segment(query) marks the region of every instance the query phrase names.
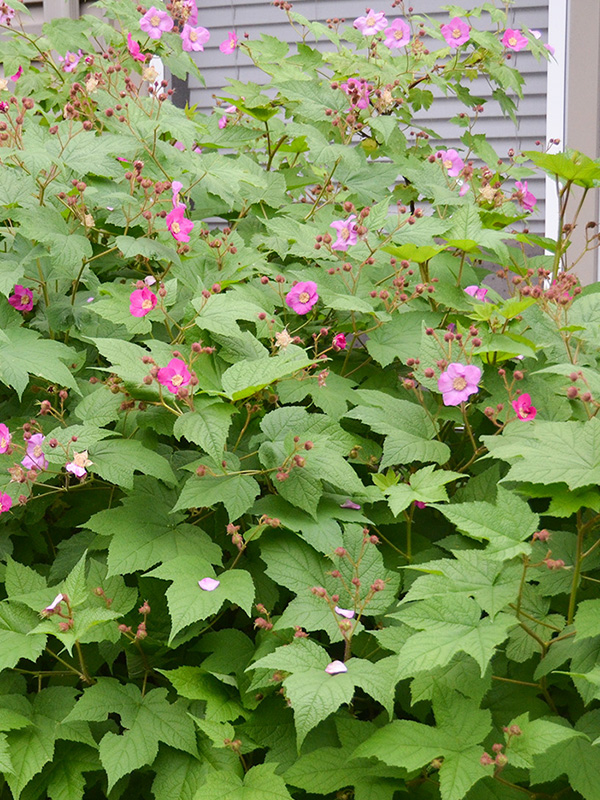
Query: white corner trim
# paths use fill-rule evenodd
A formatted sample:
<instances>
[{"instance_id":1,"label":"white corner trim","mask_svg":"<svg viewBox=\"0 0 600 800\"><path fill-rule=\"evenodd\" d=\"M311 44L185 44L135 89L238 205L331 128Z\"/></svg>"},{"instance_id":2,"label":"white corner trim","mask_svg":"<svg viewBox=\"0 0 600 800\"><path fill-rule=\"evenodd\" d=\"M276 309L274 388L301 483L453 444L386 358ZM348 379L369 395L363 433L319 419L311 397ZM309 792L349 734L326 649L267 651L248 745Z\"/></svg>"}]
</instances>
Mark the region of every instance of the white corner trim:
<instances>
[{"instance_id":1,"label":"white corner trim","mask_svg":"<svg viewBox=\"0 0 600 800\"><path fill-rule=\"evenodd\" d=\"M560 138L560 145L551 147L550 152L563 151L566 130L565 123L566 99L566 83L568 7L570 0L548 0L548 41L555 49L555 56L548 61L547 80L546 142L550 139ZM555 182L547 176L545 196L545 236L551 238L558 238L559 206Z\"/></svg>"}]
</instances>

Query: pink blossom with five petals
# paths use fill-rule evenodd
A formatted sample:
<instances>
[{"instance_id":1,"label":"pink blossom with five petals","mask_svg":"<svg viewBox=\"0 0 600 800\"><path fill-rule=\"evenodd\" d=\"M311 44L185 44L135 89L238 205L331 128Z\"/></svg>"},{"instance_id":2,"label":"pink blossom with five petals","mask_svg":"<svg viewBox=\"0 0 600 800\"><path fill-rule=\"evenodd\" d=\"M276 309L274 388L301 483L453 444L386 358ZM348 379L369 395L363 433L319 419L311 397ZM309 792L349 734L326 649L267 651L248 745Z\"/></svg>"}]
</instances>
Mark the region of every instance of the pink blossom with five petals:
<instances>
[{"instance_id":1,"label":"pink blossom with five petals","mask_svg":"<svg viewBox=\"0 0 600 800\"><path fill-rule=\"evenodd\" d=\"M403 18L397 18L391 23L390 27L386 28L384 32L386 37L383 44L390 49L398 49L407 45L411 38L411 29L408 23Z\"/></svg>"},{"instance_id":2,"label":"pink blossom with five petals","mask_svg":"<svg viewBox=\"0 0 600 800\"><path fill-rule=\"evenodd\" d=\"M44 470L48 467L48 462L43 451L42 446L45 439L44 434L38 433L32 435L27 442L27 447L26 454L20 463L27 469Z\"/></svg>"},{"instance_id":3,"label":"pink blossom with five petals","mask_svg":"<svg viewBox=\"0 0 600 800\"><path fill-rule=\"evenodd\" d=\"M344 350L347 345L346 337L344 333L339 333L334 336L332 342L333 349L337 351Z\"/></svg>"},{"instance_id":4,"label":"pink blossom with five petals","mask_svg":"<svg viewBox=\"0 0 600 800\"><path fill-rule=\"evenodd\" d=\"M127 33L127 45L129 53L134 60L144 63L147 57L141 52L140 44L137 41L133 39L131 33Z\"/></svg>"},{"instance_id":5,"label":"pink blossom with five petals","mask_svg":"<svg viewBox=\"0 0 600 800\"><path fill-rule=\"evenodd\" d=\"M474 365L466 365L454 362L449 364L445 372L441 374L438 380L438 389L442 393L444 405L449 406L454 406L468 400L469 396L479 391L478 383L481 378L482 372L480 368Z\"/></svg>"},{"instance_id":6,"label":"pink blossom with five petals","mask_svg":"<svg viewBox=\"0 0 600 800\"><path fill-rule=\"evenodd\" d=\"M18 311L27 312L32 310L33 306L33 294L32 290L21 285L15 285L14 287L13 294L9 296L8 301L10 305Z\"/></svg>"},{"instance_id":7,"label":"pink blossom with five petals","mask_svg":"<svg viewBox=\"0 0 600 800\"><path fill-rule=\"evenodd\" d=\"M528 190L528 185L527 181L515 181L515 187L517 191L517 198L521 206L527 211L531 211L536 204L537 200L535 196L532 192Z\"/></svg>"},{"instance_id":8,"label":"pink blossom with five petals","mask_svg":"<svg viewBox=\"0 0 600 800\"><path fill-rule=\"evenodd\" d=\"M145 287L144 288L134 290L130 295L130 312L133 317L143 317L155 308L157 304L157 296L149 288Z\"/></svg>"},{"instance_id":9,"label":"pink blossom with five petals","mask_svg":"<svg viewBox=\"0 0 600 800\"><path fill-rule=\"evenodd\" d=\"M465 288L465 293L472 297L485 303L488 290L486 287L474 285L470 285Z\"/></svg>"},{"instance_id":10,"label":"pink blossom with five petals","mask_svg":"<svg viewBox=\"0 0 600 800\"><path fill-rule=\"evenodd\" d=\"M167 228L175 239L180 242L189 242L190 238L189 234L194 227L194 223L190 220L186 219L184 215L185 207L182 203L171 211L166 217Z\"/></svg>"},{"instance_id":11,"label":"pink blossom with five petals","mask_svg":"<svg viewBox=\"0 0 600 800\"><path fill-rule=\"evenodd\" d=\"M174 25L173 19L164 11L160 10L153 6L140 18L140 28L152 39L158 40L162 37L162 33L171 31Z\"/></svg>"},{"instance_id":12,"label":"pink blossom with five petals","mask_svg":"<svg viewBox=\"0 0 600 800\"><path fill-rule=\"evenodd\" d=\"M357 224L355 223L356 215L352 214L345 220L338 220L333 222L330 226L336 230L338 238L331 246L333 250L343 251L347 251L348 247L356 244L358 240Z\"/></svg>"},{"instance_id":13,"label":"pink blossom with five petals","mask_svg":"<svg viewBox=\"0 0 600 800\"><path fill-rule=\"evenodd\" d=\"M0 426L0 452L1 454L5 453L9 450L11 443L12 436L7 426L3 422Z\"/></svg>"},{"instance_id":14,"label":"pink blossom with five petals","mask_svg":"<svg viewBox=\"0 0 600 800\"><path fill-rule=\"evenodd\" d=\"M319 297L317 289L317 284L313 281L298 282L286 295L285 301L288 306L299 315L305 315L315 305Z\"/></svg>"},{"instance_id":15,"label":"pink blossom with five petals","mask_svg":"<svg viewBox=\"0 0 600 800\"><path fill-rule=\"evenodd\" d=\"M228 33L228 39L223 42L219 45L219 49L222 53L227 54L232 54L238 45L238 39L234 30Z\"/></svg>"},{"instance_id":16,"label":"pink blossom with five petals","mask_svg":"<svg viewBox=\"0 0 600 800\"><path fill-rule=\"evenodd\" d=\"M441 32L447 44L451 49L455 49L469 41L471 28L465 21L455 16L449 23L441 26Z\"/></svg>"},{"instance_id":17,"label":"pink blossom with five petals","mask_svg":"<svg viewBox=\"0 0 600 800\"><path fill-rule=\"evenodd\" d=\"M533 420L536 416L537 410L531 403L531 396L527 393L519 395L518 399L512 402L512 406L516 413L519 420L526 421Z\"/></svg>"},{"instance_id":18,"label":"pink blossom with five petals","mask_svg":"<svg viewBox=\"0 0 600 800\"><path fill-rule=\"evenodd\" d=\"M70 73L74 71L77 67L83 55L82 49L79 49L77 53L67 51L64 57L59 56L59 61L63 64L62 68L64 72Z\"/></svg>"},{"instance_id":19,"label":"pink blossom with five petals","mask_svg":"<svg viewBox=\"0 0 600 800\"><path fill-rule=\"evenodd\" d=\"M359 17L354 20L353 26L364 35L367 36L373 35L385 29L388 24L388 21L385 16L384 12L375 12L371 9L367 9L366 15Z\"/></svg>"},{"instance_id":20,"label":"pink blossom with five petals","mask_svg":"<svg viewBox=\"0 0 600 800\"><path fill-rule=\"evenodd\" d=\"M441 158L442 164L447 171L449 177L457 177L465 167L465 164L458 153L455 149L450 149L446 151L440 151L436 154Z\"/></svg>"},{"instance_id":21,"label":"pink blossom with five petals","mask_svg":"<svg viewBox=\"0 0 600 800\"><path fill-rule=\"evenodd\" d=\"M88 451L86 449L80 453L75 452L73 455L73 460L65 465L66 470L79 478L84 478L87 474L86 467L93 465L93 462L88 457Z\"/></svg>"},{"instance_id":22,"label":"pink blossom with five petals","mask_svg":"<svg viewBox=\"0 0 600 800\"><path fill-rule=\"evenodd\" d=\"M528 38L523 35L519 30L513 29L506 29L502 38L502 44L509 49L517 52L524 49L528 43Z\"/></svg>"},{"instance_id":23,"label":"pink blossom with five petals","mask_svg":"<svg viewBox=\"0 0 600 800\"><path fill-rule=\"evenodd\" d=\"M204 50L204 44L206 44L210 38L210 32L202 26L194 27L186 23L181 34L182 49L187 52L195 52Z\"/></svg>"},{"instance_id":24,"label":"pink blossom with five petals","mask_svg":"<svg viewBox=\"0 0 600 800\"><path fill-rule=\"evenodd\" d=\"M181 359L177 358L173 358L169 362L167 366L158 370L157 377L158 382L167 389L170 393L175 394L183 387L187 386L190 382L192 377L190 372L185 362Z\"/></svg>"}]
</instances>

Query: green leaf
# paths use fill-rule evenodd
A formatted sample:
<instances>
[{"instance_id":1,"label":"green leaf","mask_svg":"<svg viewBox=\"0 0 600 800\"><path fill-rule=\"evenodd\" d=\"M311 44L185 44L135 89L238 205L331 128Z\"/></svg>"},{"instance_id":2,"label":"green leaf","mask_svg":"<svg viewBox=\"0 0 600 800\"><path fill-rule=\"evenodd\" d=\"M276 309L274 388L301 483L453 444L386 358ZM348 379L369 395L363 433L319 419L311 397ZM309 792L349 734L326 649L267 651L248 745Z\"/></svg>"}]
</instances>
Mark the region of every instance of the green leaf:
<instances>
[{"instance_id":1,"label":"green leaf","mask_svg":"<svg viewBox=\"0 0 600 800\"><path fill-rule=\"evenodd\" d=\"M92 471L105 480L114 483L127 489L133 489L134 481L134 473L138 471L152 476L172 485L177 482L170 466L166 459L154 451L147 448L139 441L134 439L119 439L99 443L94 446Z\"/></svg>"},{"instance_id":2,"label":"green leaf","mask_svg":"<svg viewBox=\"0 0 600 800\"><path fill-rule=\"evenodd\" d=\"M234 697L234 691L222 683L209 673L199 667L183 666L173 670L157 670L170 681L179 696L192 700L202 700L206 702L205 719L216 722L233 721L244 715L244 709Z\"/></svg>"},{"instance_id":3,"label":"green leaf","mask_svg":"<svg viewBox=\"0 0 600 800\"><path fill-rule=\"evenodd\" d=\"M195 796L195 800L292 800L283 779L274 773L276 765L272 764L262 764L253 767L247 772L243 779L232 772L219 771L209 775L204 785Z\"/></svg>"},{"instance_id":4,"label":"green leaf","mask_svg":"<svg viewBox=\"0 0 600 800\"><path fill-rule=\"evenodd\" d=\"M446 665L459 651L467 653L479 664L482 677L497 647L507 638L509 629L516 624L514 617L500 613L493 622L489 617L482 617L479 605L471 598L458 595L450 600L437 598L415 602L389 615L403 622L418 631L409 638L402 649L399 659L400 673L407 676L438 666Z\"/></svg>"},{"instance_id":5,"label":"green leaf","mask_svg":"<svg viewBox=\"0 0 600 800\"><path fill-rule=\"evenodd\" d=\"M37 332L23 327L11 327L3 330L0 339L0 381L10 387L14 388L20 399L29 381L29 374L35 375L79 393L78 385L64 362L70 363L78 360L75 351L60 342L41 338Z\"/></svg>"},{"instance_id":6,"label":"green leaf","mask_svg":"<svg viewBox=\"0 0 600 800\"><path fill-rule=\"evenodd\" d=\"M280 379L299 371L313 363L313 359L307 358L302 351L298 353L288 352L274 357L239 361L231 366L223 373L222 380L223 389L227 397L235 401L249 397Z\"/></svg>"},{"instance_id":7,"label":"green leaf","mask_svg":"<svg viewBox=\"0 0 600 800\"><path fill-rule=\"evenodd\" d=\"M522 572L522 565L518 563L503 563L476 550L457 550L453 552L454 558L411 565L407 569L430 573L416 579L403 599L403 602L437 597L449 599L458 595L473 597L485 612L492 618L508 604L517 599Z\"/></svg>"},{"instance_id":8,"label":"green leaf","mask_svg":"<svg viewBox=\"0 0 600 800\"><path fill-rule=\"evenodd\" d=\"M236 520L249 509L260 492L260 486L254 478L248 475L239 474L226 475L192 475L184 485L178 500L173 509L174 512L185 509L209 507L221 502L225 505L231 522Z\"/></svg>"},{"instance_id":9,"label":"green leaf","mask_svg":"<svg viewBox=\"0 0 600 800\"><path fill-rule=\"evenodd\" d=\"M521 425L518 432L500 437L486 436L480 437L493 457L507 461L512 466L503 481L526 481L536 483L566 483L571 490L600 483L600 420L595 417L587 421L551 422L540 421L532 425L524 437Z\"/></svg>"},{"instance_id":10,"label":"green leaf","mask_svg":"<svg viewBox=\"0 0 600 800\"><path fill-rule=\"evenodd\" d=\"M600 710L595 710L581 716L575 727L576 731L584 734L556 744L535 758L534 767L531 772L531 781L533 785L552 781L565 773L568 777L569 785L587 800L596 800L600 792L600 748L592 745L590 738L594 738L599 728L600 718Z\"/></svg>"},{"instance_id":11,"label":"green leaf","mask_svg":"<svg viewBox=\"0 0 600 800\"><path fill-rule=\"evenodd\" d=\"M581 640L595 637L600 635L600 600L595 599L581 601L578 605L574 620L576 632L575 640Z\"/></svg>"},{"instance_id":12,"label":"green leaf","mask_svg":"<svg viewBox=\"0 0 600 800\"><path fill-rule=\"evenodd\" d=\"M162 688L151 690L143 696L138 688L132 684L121 685L116 679L100 677L96 684L86 689L69 715L67 721L85 720L99 722L107 719L109 713L119 714L124 732L118 735L110 731L105 734L100 742L100 759L109 779L109 791L120 778L145 765L151 764L157 755L159 741L194 755L197 753L194 726L181 703L170 704L167 700L167 691Z\"/></svg>"},{"instance_id":13,"label":"green leaf","mask_svg":"<svg viewBox=\"0 0 600 800\"><path fill-rule=\"evenodd\" d=\"M378 730L355 750L354 757L375 757L391 766L403 767L410 771L418 770L436 758L444 757L440 770L440 787L442 800L462 800L469 789L487 774L479 762L482 750L481 744L491 729L491 715L489 711L479 709L477 704L454 693L447 691L434 694L434 709L437 725L433 727L416 722L404 720L395 721Z\"/></svg>"},{"instance_id":14,"label":"green leaf","mask_svg":"<svg viewBox=\"0 0 600 800\"><path fill-rule=\"evenodd\" d=\"M108 548L108 565L109 575L119 575L147 569L160 562L168 561L180 556L200 555L211 563L221 563L221 549L214 544L205 533L195 526L183 524L183 515L170 513L170 509L176 496L174 491L165 487L153 478L139 477L135 481L135 490L123 499L118 507L101 511L91 516L86 523L85 527L103 536L111 536Z\"/></svg>"},{"instance_id":15,"label":"green leaf","mask_svg":"<svg viewBox=\"0 0 600 800\"><path fill-rule=\"evenodd\" d=\"M409 484L399 484L392 486L385 490L392 513L397 516L414 501L430 503L449 500L444 486L462 475L451 471L440 470L434 471L434 466L428 466L410 475Z\"/></svg>"},{"instance_id":16,"label":"green leaf","mask_svg":"<svg viewBox=\"0 0 600 800\"><path fill-rule=\"evenodd\" d=\"M511 721L508 727L515 725L521 729L520 735L510 737L510 746L505 750L510 763L516 767L529 768L535 767L535 756L544 753L550 748L559 743L564 743L577 736L582 736L563 722L559 723L550 719L541 719L529 720L529 713L525 713ZM504 735L508 740L508 734Z\"/></svg>"},{"instance_id":17,"label":"green leaf","mask_svg":"<svg viewBox=\"0 0 600 800\"><path fill-rule=\"evenodd\" d=\"M550 175L586 188L591 188L600 185L600 165L582 153L568 148L565 152L551 154L538 151L525 151L524 155L545 172Z\"/></svg>"},{"instance_id":18,"label":"green leaf","mask_svg":"<svg viewBox=\"0 0 600 800\"><path fill-rule=\"evenodd\" d=\"M299 749L308 732L332 713L338 709L341 704L351 702L354 692L354 684L351 677L346 673L331 675L325 672L324 668L320 669L311 668L303 671L296 672L285 679L284 686L294 711L294 717Z\"/></svg>"},{"instance_id":19,"label":"green leaf","mask_svg":"<svg viewBox=\"0 0 600 800\"><path fill-rule=\"evenodd\" d=\"M438 505L434 506L463 533L479 541L489 540L485 553L500 559L507 559L530 551L530 546L523 541L530 538L535 531L539 529L539 517L531 511L527 503L514 494L499 487L495 504L483 501Z\"/></svg>"},{"instance_id":20,"label":"green leaf","mask_svg":"<svg viewBox=\"0 0 600 800\"><path fill-rule=\"evenodd\" d=\"M172 623L171 640L185 627L197 621L206 619L210 616L217 613L226 600L239 606L249 615L254 599L254 586L250 574L244 570L229 570L218 575L220 585L212 591L204 591L199 586L198 581L206 577L214 577L214 572L211 566L201 558L181 556L163 564L146 575L172 581L166 594Z\"/></svg>"},{"instance_id":21,"label":"green leaf","mask_svg":"<svg viewBox=\"0 0 600 800\"><path fill-rule=\"evenodd\" d=\"M235 408L219 401L204 400L203 398L196 398L194 411L188 412L177 418L173 431L177 439L185 438L198 445L217 462L221 460L231 422L231 417L235 412Z\"/></svg>"},{"instance_id":22,"label":"green leaf","mask_svg":"<svg viewBox=\"0 0 600 800\"><path fill-rule=\"evenodd\" d=\"M440 313L415 311L402 313L396 312L392 317L391 321L369 333L366 345L368 353L383 367L390 365L396 358L404 362L410 358L419 357L422 331L423 326L436 328L442 317Z\"/></svg>"},{"instance_id":23,"label":"green leaf","mask_svg":"<svg viewBox=\"0 0 600 800\"><path fill-rule=\"evenodd\" d=\"M73 707L76 693L74 689L66 687L49 687L32 696L29 713L32 724L20 730L14 730L7 734L7 739L13 771L5 776L15 799L19 798L23 789L36 774L53 758L55 741L60 731L60 724ZM29 704L25 701L23 705L24 712Z\"/></svg>"}]
</instances>

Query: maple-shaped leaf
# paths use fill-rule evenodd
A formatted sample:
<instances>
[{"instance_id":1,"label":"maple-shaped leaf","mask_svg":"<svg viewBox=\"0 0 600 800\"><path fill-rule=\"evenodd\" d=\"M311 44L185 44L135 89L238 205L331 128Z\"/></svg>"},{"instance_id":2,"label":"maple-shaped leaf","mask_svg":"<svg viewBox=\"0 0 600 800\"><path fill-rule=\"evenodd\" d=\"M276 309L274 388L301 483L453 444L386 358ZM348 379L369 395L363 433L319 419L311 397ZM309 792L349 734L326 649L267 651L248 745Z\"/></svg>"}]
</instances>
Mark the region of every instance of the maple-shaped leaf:
<instances>
[{"instance_id":1,"label":"maple-shaped leaf","mask_svg":"<svg viewBox=\"0 0 600 800\"><path fill-rule=\"evenodd\" d=\"M153 689L142 696L139 688L133 684L122 685L116 679L100 677L95 685L86 689L65 721L70 722L83 720L99 722L107 719L109 714L119 714L124 733L117 734L110 731L105 733L99 744L100 759L108 777L110 790L120 778L141 767L152 763L157 756L159 741L194 755L197 753L195 728L183 704L177 702L173 704L168 702L166 688Z\"/></svg>"},{"instance_id":2,"label":"maple-shaped leaf","mask_svg":"<svg viewBox=\"0 0 600 800\"><path fill-rule=\"evenodd\" d=\"M166 593L172 624L170 641L186 626L217 613L226 600L239 606L249 615L254 601L254 585L249 572L239 569L225 571L218 576L218 584L215 588L202 589L198 582L206 578L215 578L214 570L206 560L198 556L180 556L159 566L146 575L172 581Z\"/></svg>"},{"instance_id":3,"label":"maple-shaped leaf","mask_svg":"<svg viewBox=\"0 0 600 800\"><path fill-rule=\"evenodd\" d=\"M195 796L195 800L292 800L282 777L275 774L276 764L261 764L251 768L243 778L239 777L232 771L220 771L209 774L205 784L200 788Z\"/></svg>"},{"instance_id":4,"label":"maple-shaped leaf","mask_svg":"<svg viewBox=\"0 0 600 800\"><path fill-rule=\"evenodd\" d=\"M439 772L440 788L442 800L462 800L469 789L488 774L479 762L482 752L482 743L491 729L491 713L487 710L481 710L476 703L449 690L434 692L433 703L436 727L408 720L395 721L381 728L354 751L353 758L375 757L391 766L403 767L410 771L418 770L435 759L444 758Z\"/></svg>"},{"instance_id":5,"label":"maple-shaped leaf","mask_svg":"<svg viewBox=\"0 0 600 800\"><path fill-rule=\"evenodd\" d=\"M494 621L487 617L482 617L481 607L471 598L458 595L452 598L435 598L412 603L389 615L400 620L418 632L410 636L402 648L399 658L400 674L407 677L448 663L456 653L462 651L472 656L479 665L482 677L497 647L507 638L509 629L516 624L515 617L505 614L499 614Z\"/></svg>"}]
</instances>

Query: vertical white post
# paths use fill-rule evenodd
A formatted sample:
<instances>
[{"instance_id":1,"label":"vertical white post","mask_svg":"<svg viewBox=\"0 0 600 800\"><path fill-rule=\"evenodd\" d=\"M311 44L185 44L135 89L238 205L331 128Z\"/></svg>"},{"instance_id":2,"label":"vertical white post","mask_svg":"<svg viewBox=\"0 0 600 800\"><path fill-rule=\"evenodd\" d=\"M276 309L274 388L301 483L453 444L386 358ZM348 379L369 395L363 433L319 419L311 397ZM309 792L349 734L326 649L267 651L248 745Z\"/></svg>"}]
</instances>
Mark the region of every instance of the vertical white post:
<instances>
[{"instance_id":1,"label":"vertical white post","mask_svg":"<svg viewBox=\"0 0 600 800\"><path fill-rule=\"evenodd\" d=\"M555 49L555 55L548 63L547 80L546 140L560 138L560 145L551 147L551 152L563 151L566 132L565 118L566 104L566 49L567 45L568 5L570 0L548 0L548 41ZM547 177L545 191L545 235L550 238L557 238L559 222L559 206L555 183L552 178Z\"/></svg>"}]
</instances>

